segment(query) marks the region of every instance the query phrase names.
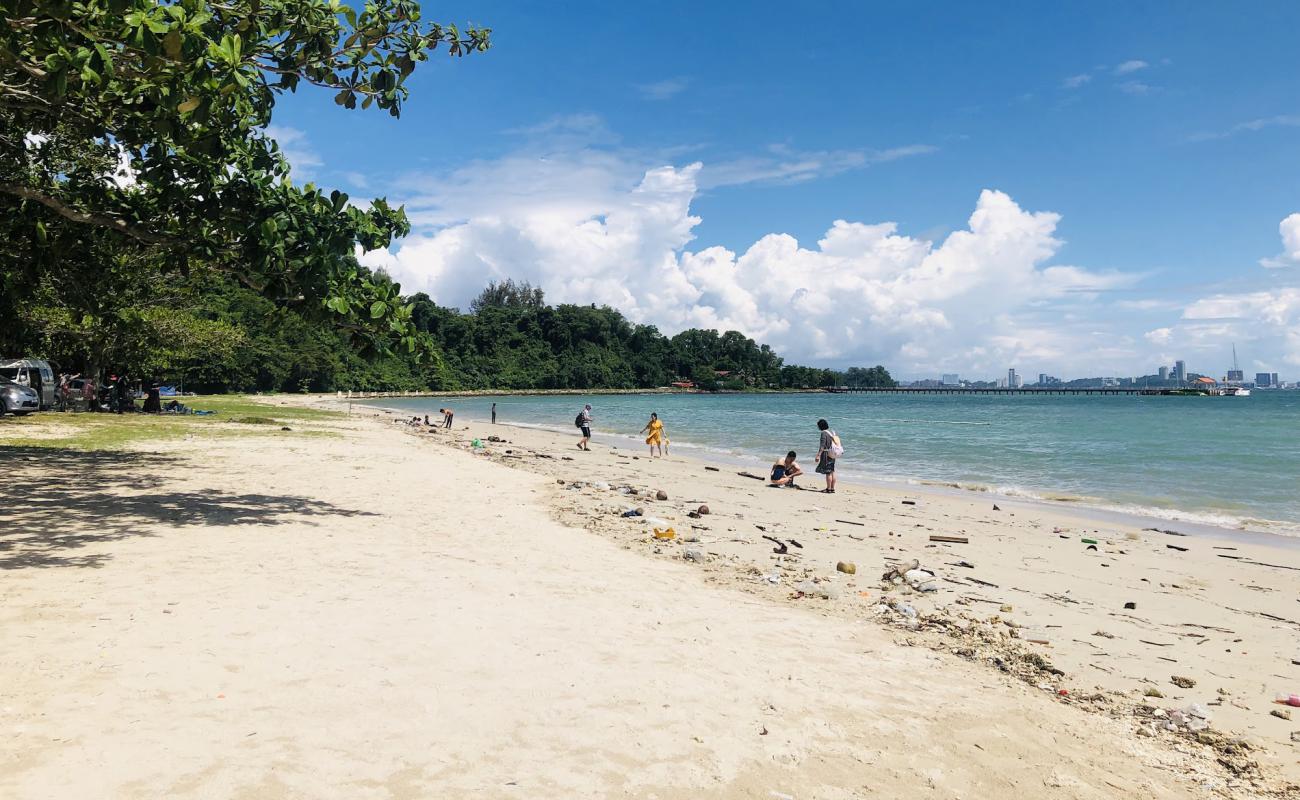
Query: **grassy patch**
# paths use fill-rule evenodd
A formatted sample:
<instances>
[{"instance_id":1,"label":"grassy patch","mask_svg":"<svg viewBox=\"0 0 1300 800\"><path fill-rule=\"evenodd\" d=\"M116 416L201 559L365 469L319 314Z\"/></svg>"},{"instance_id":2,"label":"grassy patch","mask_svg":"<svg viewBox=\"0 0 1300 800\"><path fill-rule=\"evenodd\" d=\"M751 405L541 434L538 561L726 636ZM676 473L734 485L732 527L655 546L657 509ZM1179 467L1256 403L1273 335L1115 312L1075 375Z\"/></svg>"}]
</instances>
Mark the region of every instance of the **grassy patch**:
<instances>
[{"instance_id":1,"label":"grassy patch","mask_svg":"<svg viewBox=\"0 0 1300 800\"><path fill-rule=\"evenodd\" d=\"M0 448L7 446L70 448L82 450L117 450L140 442L172 440L186 436L275 435L288 436L333 433L319 430L300 430L296 426L292 432L234 430L222 424L230 422L271 427L326 422L344 417L339 413L277 403L273 398L266 398L264 402L240 396L210 396L181 399L191 409L214 411L212 416L84 413L75 414L43 413L20 418L6 417L0 419Z\"/></svg>"}]
</instances>

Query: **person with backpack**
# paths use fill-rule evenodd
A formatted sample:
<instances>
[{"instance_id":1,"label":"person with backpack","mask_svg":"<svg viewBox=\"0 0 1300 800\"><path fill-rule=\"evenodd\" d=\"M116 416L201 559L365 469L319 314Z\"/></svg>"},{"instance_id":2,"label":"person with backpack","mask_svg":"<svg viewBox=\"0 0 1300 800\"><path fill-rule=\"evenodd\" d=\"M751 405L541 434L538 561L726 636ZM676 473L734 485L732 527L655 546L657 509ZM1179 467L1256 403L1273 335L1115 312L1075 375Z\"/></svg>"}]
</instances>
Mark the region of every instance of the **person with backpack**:
<instances>
[{"instance_id":1,"label":"person with backpack","mask_svg":"<svg viewBox=\"0 0 1300 800\"><path fill-rule=\"evenodd\" d=\"M589 442L591 436L591 432L590 428L592 419L591 415L592 405L586 404L583 409L579 412L575 419L575 426L579 428L582 433L582 437L577 445L578 449L590 451Z\"/></svg>"},{"instance_id":2,"label":"person with backpack","mask_svg":"<svg viewBox=\"0 0 1300 800\"><path fill-rule=\"evenodd\" d=\"M835 473L836 462L837 458L843 455L843 448L839 437L829 426L828 422L824 419L818 419L817 426L820 431L819 451L818 449L816 472L825 476L826 486L824 493L835 493L836 478Z\"/></svg>"}]
</instances>

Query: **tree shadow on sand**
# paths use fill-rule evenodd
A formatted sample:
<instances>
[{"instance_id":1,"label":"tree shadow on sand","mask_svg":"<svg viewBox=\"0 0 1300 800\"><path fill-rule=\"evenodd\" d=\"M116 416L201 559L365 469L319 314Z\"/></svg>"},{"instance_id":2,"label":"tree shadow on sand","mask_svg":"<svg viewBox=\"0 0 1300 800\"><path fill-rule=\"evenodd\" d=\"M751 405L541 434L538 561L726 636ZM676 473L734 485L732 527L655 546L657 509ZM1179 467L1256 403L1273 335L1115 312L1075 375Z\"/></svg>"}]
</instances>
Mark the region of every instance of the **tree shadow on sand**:
<instances>
[{"instance_id":1,"label":"tree shadow on sand","mask_svg":"<svg viewBox=\"0 0 1300 800\"><path fill-rule=\"evenodd\" d=\"M91 545L156 534L144 528L161 523L176 529L203 526L270 525L300 522L313 517L334 516L350 517L373 516L372 512L342 508L318 499L287 495L226 493L219 491L168 491L167 470L188 468L187 459L167 455L123 452L90 452L67 449L0 446L0 570L59 567L100 567L113 556L103 553L78 554L72 552Z\"/></svg>"}]
</instances>

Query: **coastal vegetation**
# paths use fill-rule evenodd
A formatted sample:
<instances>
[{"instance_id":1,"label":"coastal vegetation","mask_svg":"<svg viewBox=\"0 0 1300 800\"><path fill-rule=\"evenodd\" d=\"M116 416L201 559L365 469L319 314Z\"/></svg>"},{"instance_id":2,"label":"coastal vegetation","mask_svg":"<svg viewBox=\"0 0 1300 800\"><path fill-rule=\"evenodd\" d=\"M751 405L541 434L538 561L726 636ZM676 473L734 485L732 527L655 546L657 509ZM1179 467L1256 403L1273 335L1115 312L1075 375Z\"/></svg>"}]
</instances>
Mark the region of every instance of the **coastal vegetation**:
<instances>
[{"instance_id":1,"label":"coastal vegetation","mask_svg":"<svg viewBox=\"0 0 1300 800\"><path fill-rule=\"evenodd\" d=\"M290 181L289 165L269 129L276 99L304 84L325 89L346 109L375 107L397 117L408 97L406 79L435 50L458 56L489 49L489 29L422 22L420 4L406 0L372 0L359 10L332 0L229 0L225 2L134 0L17 0L3 3L5 24L0 27L0 236L6 242L0 264L0 316L86 343L86 357L103 367L122 354L91 350L91 342L139 339L161 338L210 351L229 344L233 332L189 313L183 299L195 282L238 287L305 320L332 326L363 350L420 349L408 306L392 284L357 266L356 252L385 246L410 230L405 213L380 198L356 205L344 194ZM4 327L8 346L19 336Z\"/></svg>"}]
</instances>

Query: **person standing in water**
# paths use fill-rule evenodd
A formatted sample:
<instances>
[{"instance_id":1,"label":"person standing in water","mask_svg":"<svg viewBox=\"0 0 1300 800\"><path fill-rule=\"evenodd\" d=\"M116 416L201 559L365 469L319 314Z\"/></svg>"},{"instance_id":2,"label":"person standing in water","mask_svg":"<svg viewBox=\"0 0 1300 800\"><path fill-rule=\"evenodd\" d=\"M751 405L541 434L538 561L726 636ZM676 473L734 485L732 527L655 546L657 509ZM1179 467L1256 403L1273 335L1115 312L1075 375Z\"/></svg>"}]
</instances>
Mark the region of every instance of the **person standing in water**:
<instances>
[{"instance_id":1,"label":"person standing in water","mask_svg":"<svg viewBox=\"0 0 1300 800\"><path fill-rule=\"evenodd\" d=\"M494 401L491 406L491 423L496 425L497 419L497 405Z\"/></svg>"},{"instance_id":2,"label":"person standing in water","mask_svg":"<svg viewBox=\"0 0 1300 800\"><path fill-rule=\"evenodd\" d=\"M582 431L582 437L577 445L578 449L590 451L589 443L591 436L591 432L590 428L592 419L592 408L590 404L586 404L575 420L575 425Z\"/></svg>"},{"instance_id":3,"label":"person standing in water","mask_svg":"<svg viewBox=\"0 0 1300 800\"><path fill-rule=\"evenodd\" d=\"M652 458L655 454L655 447L659 446L659 456L665 455L666 436L664 432L664 426L657 416L657 413L651 412L649 423L642 429L641 433L649 433L645 441L649 448Z\"/></svg>"},{"instance_id":4,"label":"person standing in water","mask_svg":"<svg viewBox=\"0 0 1300 800\"><path fill-rule=\"evenodd\" d=\"M839 437L829 426L828 422L824 419L818 419L817 426L820 431L819 448L817 455L817 465L814 471L825 476L826 482L824 493L835 493L836 478L835 474L836 460L843 452Z\"/></svg>"}]
</instances>

